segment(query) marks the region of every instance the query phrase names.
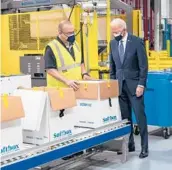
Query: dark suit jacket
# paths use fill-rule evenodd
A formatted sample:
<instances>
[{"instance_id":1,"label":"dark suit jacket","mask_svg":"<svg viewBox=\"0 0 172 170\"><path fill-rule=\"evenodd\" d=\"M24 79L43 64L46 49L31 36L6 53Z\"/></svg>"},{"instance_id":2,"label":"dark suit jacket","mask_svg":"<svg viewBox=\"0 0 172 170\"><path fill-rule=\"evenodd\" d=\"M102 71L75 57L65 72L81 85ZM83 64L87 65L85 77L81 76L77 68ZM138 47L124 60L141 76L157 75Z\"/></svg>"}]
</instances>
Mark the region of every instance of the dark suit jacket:
<instances>
[{"instance_id":1,"label":"dark suit jacket","mask_svg":"<svg viewBox=\"0 0 172 170\"><path fill-rule=\"evenodd\" d=\"M146 52L143 40L133 35L129 34L128 35L127 42L125 52L124 61L122 64L119 55L118 48L118 44L119 44L115 39L110 41L110 78L113 79L118 79L119 83L119 87L120 93L121 95L122 90L123 80L125 80L130 91L132 95L135 95L136 91L136 87L139 85L146 86L146 82L148 69L148 64Z\"/></svg>"}]
</instances>

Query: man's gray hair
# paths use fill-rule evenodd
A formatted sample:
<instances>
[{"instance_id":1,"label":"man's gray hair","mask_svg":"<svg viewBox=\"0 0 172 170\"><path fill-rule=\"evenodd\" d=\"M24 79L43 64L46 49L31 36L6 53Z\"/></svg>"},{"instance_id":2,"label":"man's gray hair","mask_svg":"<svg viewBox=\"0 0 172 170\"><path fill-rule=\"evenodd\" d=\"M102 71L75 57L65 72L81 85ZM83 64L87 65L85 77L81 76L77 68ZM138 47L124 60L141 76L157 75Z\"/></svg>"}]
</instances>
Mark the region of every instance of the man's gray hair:
<instances>
[{"instance_id":1,"label":"man's gray hair","mask_svg":"<svg viewBox=\"0 0 172 170\"><path fill-rule=\"evenodd\" d=\"M127 25L125 21L124 20L119 18L116 18L112 20L110 24L112 28L114 26L119 26L120 28L127 29Z\"/></svg>"}]
</instances>

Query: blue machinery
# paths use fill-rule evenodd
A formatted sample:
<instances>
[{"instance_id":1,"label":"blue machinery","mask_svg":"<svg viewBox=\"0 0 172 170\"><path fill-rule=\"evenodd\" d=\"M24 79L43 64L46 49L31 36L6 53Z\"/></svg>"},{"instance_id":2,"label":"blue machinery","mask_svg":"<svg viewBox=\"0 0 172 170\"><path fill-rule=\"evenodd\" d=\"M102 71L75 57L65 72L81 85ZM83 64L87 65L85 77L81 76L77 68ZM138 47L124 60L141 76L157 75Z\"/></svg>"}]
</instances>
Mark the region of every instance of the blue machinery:
<instances>
[{"instance_id":1,"label":"blue machinery","mask_svg":"<svg viewBox=\"0 0 172 170\"><path fill-rule=\"evenodd\" d=\"M163 127L164 128L163 133L164 138L169 138L170 134L170 127L172 127L172 72L165 71L163 72L150 72L148 75L147 85L147 89L145 93L145 108L147 117L148 125Z\"/></svg>"},{"instance_id":2,"label":"blue machinery","mask_svg":"<svg viewBox=\"0 0 172 170\"><path fill-rule=\"evenodd\" d=\"M125 120L120 122L111 124L92 130L90 130L81 134L79 134L63 140L49 143L41 146L28 149L11 154L4 156L2 156L1 161L1 170L27 170L47 163L53 161L63 158L67 156L84 150L104 143L109 141L120 137L124 137L130 133L131 129L130 125L127 124L127 120L126 122ZM124 159L126 160L127 152L127 143L123 148Z\"/></svg>"}]
</instances>

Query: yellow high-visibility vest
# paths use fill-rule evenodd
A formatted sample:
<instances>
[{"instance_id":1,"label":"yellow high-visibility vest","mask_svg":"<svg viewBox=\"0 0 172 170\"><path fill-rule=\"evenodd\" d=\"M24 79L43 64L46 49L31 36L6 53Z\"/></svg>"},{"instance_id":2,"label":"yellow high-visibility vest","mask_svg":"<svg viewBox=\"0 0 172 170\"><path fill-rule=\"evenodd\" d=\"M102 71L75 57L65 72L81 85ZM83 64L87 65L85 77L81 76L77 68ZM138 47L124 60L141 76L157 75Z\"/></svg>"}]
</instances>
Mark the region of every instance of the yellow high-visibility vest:
<instances>
[{"instance_id":1,"label":"yellow high-visibility vest","mask_svg":"<svg viewBox=\"0 0 172 170\"><path fill-rule=\"evenodd\" d=\"M58 70L63 76L69 80L80 80L82 79L81 70L81 51L79 48L78 44L75 42L73 46L75 57L75 62L71 55L67 50L59 41L55 39L56 40L51 41L47 46L49 46L52 50L55 56L57 64ZM47 86L50 87L68 87L63 82L59 81L47 73Z\"/></svg>"}]
</instances>

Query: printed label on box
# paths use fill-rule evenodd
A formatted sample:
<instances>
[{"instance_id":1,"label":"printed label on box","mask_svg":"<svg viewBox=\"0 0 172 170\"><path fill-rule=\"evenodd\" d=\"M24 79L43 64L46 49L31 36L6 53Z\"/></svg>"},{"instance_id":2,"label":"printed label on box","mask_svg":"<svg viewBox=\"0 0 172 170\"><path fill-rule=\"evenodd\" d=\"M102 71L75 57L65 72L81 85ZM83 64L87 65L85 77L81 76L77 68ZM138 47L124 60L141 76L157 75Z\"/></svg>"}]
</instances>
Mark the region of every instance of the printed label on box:
<instances>
[{"instance_id":1,"label":"printed label on box","mask_svg":"<svg viewBox=\"0 0 172 170\"><path fill-rule=\"evenodd\" d=\"M80 106L83 107L92 107L92 104L90 103L80 103Z\"/></svg>"},{"instance_id":2,"label":"printed label on box","mask_svg":"<svg viewBox=\"0 0 172 170\"><path fill-rule=\"evenodd\" d=\"M53 134L53 135L55 139L61 137L68 136L72 135L72 130L68 129L70 130L63 130L59 132Z\"/></svg>"},{"instance_id":3,"label":"printed label on box","mask_svg":"<svg viewBox=\"0 0 172 170\"><path fill-rule=\"evenodd\" d=\"M108 123L112 121L116 121L117 119L117 117L115 116L108 116L103 118L103 123Z\"/></svg>"},{"instance_id":4,"label":"printed label on box","mask_svg":"<svg viewBox=\"0 0 172 170\"><path fill-rule=\"evenodd\" d=\"M17 145L13 145L3 146L1 149L1 155L6 154L11 152L20 150L19 145L20 144L15 144Z\"/></svg>"}]
</instances>

